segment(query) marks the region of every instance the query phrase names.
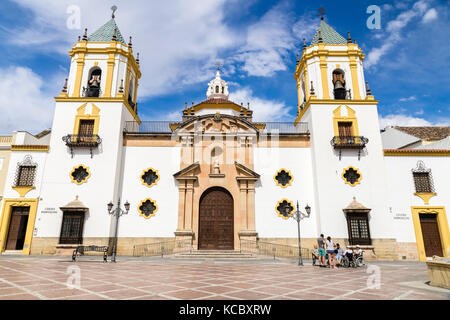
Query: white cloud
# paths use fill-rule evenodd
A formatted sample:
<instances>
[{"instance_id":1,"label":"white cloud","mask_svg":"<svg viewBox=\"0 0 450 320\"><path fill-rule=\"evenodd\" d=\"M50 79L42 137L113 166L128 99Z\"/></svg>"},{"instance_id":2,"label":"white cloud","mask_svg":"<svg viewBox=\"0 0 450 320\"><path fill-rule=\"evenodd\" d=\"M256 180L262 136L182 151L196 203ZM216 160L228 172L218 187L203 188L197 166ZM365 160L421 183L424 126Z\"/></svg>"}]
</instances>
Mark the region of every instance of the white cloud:
<instances>
[{"instance_id":1,"label":"white cloud","mask_svg":"<svg viewBox=\"0 0 450 320\"><path fill-rule=\"evenodd\" d=\"M434 20L438 17L438 13L437 13L436 9L432 8L428 10L423 17L422 20L423 23L428 23Z\"/></svg>"},{"instance_id":2,"label":"white cloud","mask_svg":"<svg viewBox=\"0 0 450 320\"><path fill-rule=\"evenodd\" d=\"M276 6L265 14L259 21L248 28L246 42L234 59L243 63L243 69L249 76L264 76L262 77L272 76L276 71L286 70L285 58L294 47L292 32L289 26L289 18L282 6Z\"/></svg>"},{"instance_id":3,"label":"white cloud","mask_svg":"<svg viewBox=\"0 0 450 320\"><path fill-rule=\"evenodd\" d=\"M10 134L15 130L25 130L31 133L36 133L51 126L54 102L50 94L45 92L46 84L41 77L28 68L15 66L4 69L0 69L0 115L0 127L3 134Z\"/></svg>"},{"instance_id":4,"label":"white cloud","mask_svg":"<svg viewBox=\"0 0 450 320\"><path fill-rule=\"evenodd\" d=\"M143 74L139 88L139 97L152 96L167 93L187 83L206 80L207 70L212 70L220 50L238 46L240 37L223 22L225 0L211 1L207 0L185 1L181 0L163 1L115 0L117 6L116 21L124 38L128 41L129 35L133 36L133 48L135 53L140 52L142 74ZM34 18L25 28L11 29L9 38L12 44L24 47L39 43L39 46L33 46L33 50L57 51L65 56L83 30L67 30L66 21L69 16L66 11L69 6L74 4L74 0L39 0L13 0L23 7L31 10L34 14ZM81 28L87 27L90 34L107 22L111 17L110 5L102 1L80 0L75 3L81 8Z\"/></svg>"},{"instance_id":5,"label":"white cloud","mask_svg":"<svg viewBox=\"0 0 450 320\"><path fill-rule=\"evenodd\" d=\"M387 34L384 38L385 38L385 42L379 47L374 48L367 54L367 58L365 62L365 67L369 68L372 67L378 63L379 59L398 43L402 40L402 31L413 18L423 15L427 8L428 4L425 0L420 0L413 4L412 8L401 13L393 20L389 21L386 28Z\"/></svg>"},{"instance_id":6,"label":"white cloud","mask_svg":"<svg viewBox=\"0 0 450 320\"><path fill-rule=\"evenodd\" d=\"M245 87L231 93L229 99L234 102L238 104L242 103L246 106L248 101L250 104L250 109L253 110L253 121L289 121L294 120L292 116L288 113L292 108L285 105L285 103L281 101L277 101L262 99L254 96L252 91L249 87Z\"/></svg>"},{"instance_id":7,"label":"white cloud","mask_svg":"<svg viewBox=\"0 0 450 320\"><path fill-rule=\"evenodd\" d=\"M388 116L382 117L379 118L380 128L384 129L385 127L390 126L430 126L433 124L432 123L422 118L419 118L401 114L389 114Z\"/></svg>"},{"instance_id":8,"label":"white cloud","mask_svg":"<svg viewBox=\"0 0 450 320\"><path fill-rule=\"evenodd\" d=\"M418 99L414 96L411 96L409 97L400 98L399 101L402 102L414 101Z\"/></svg>"}]
</instances>

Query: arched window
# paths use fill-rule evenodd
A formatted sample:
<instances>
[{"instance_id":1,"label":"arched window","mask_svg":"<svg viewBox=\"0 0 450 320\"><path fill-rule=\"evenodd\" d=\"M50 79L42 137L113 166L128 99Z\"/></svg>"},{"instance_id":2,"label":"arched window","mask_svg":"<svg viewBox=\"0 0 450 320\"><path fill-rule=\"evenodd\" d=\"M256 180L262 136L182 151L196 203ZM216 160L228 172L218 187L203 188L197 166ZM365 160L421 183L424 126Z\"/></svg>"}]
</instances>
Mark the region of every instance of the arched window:
<instances>
[{"instance_id":1,"label":"arched window","mask_svg":"<svg viewBox=\"0 0 450 320\"><path fill-rule=\"evenodd\" d=\"M222 87L222 94L224 94L224 87Z\"/></svg>"},{"instance_id":2,"label":"arched window","mask_svg":"<svg viewBox=\"0 0 450 320\"><path fill-rule=\"evenodd\" d=\"M128 93L128 102L133 109L134 109L135 104L133 100L134 88L133 83L133 79L134 78L130 79Z\"/></svg>"},{"instance_id":3,"label":"arched window","mask_svg":"<svg viewBox=\"0 0 450 320\"><path fill-rule=\"evenodd\" d=\"M100 92L101 76L102 72L100 68L99 67L95 67L90 70L88 79L87 88L85 94L86 97L98 97L100 96Z\"/></svg>"},{"instance_id":4,"label":"arched window","mask_svg":"<svg viewBox=\"0 0 450 320\"><path fill-rule=\"evenodd\" d=\"M216 86L216 88L215 92L218 93L219 93L219 86Z\"/></svg>"},{"instance_id":5,"label":"arched window","mask_svg":"<svg viewBox=\"0 0 450 320\"><path fill-rule=\"evenodd\" d=\"M346 87L345 84L345 74L343 70L339 69L335 69L332 74L333 78L334 94L335 99L346 99L347 93Z\"/></svg>"}]
</instances>

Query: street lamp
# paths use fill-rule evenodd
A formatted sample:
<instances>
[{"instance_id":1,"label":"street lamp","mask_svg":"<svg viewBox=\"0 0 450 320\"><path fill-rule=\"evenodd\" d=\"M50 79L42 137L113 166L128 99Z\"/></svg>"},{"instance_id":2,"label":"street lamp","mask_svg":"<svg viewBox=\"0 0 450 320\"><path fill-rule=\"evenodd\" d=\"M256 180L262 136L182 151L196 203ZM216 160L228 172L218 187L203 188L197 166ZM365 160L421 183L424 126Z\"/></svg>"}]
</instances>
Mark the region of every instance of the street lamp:
<instances>
[{"instance_id":1,"label":"street lamp","mask_svg":"<svg viewBox=\"0 0 450 320\"><path fill-rule=\"evenodd\" d=\"M107 204L108 214L116 216L115 233L113 245L113 249L111 262L116 262L117 244L118 227L119 217L124 214L128 214L130 207L130 203L129 205L128 201L124 204L125 210L120 209L120 199L119 197L117 206L114 210L112 200L111 202Z\"/></svg>"},{"instance_id":2,"label":"street lamp","mask_svg":"<svg viewBox=\"0 0 450 320\"><path fill-rule=\"evenodd\" d=\"M299 210L299 205L297 200L297 209L293 214L291 217L292 218L296 221L297 221L298 227L298 238L299 254L299 258L298 265L303 267L303 263L301 251L301 247L300 228L300 222L302 219L310 217L311 209L310 205L306 205L305 209L306 213L304 213Z\"/></svg>"}]
</instances>

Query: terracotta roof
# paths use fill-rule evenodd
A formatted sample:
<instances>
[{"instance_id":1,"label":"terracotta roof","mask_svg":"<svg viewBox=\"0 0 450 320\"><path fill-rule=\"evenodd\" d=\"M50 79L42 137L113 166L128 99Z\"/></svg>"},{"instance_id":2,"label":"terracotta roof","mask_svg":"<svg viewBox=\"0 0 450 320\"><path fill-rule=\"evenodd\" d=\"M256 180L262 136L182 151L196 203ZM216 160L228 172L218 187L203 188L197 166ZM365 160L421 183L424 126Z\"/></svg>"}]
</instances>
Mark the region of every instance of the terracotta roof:
<instances>
[{"instance_id":1,"label":"terracotta roof","mask_svg":"<svg viewBox=\"0 0 450 320\"><path fill-rule=\"evenodd\" d=\"M421 139L424 140L441 140L445 138L450 135L450 126L446 127L435 127L431 126L425 127L409 127L395 126L394 128Z\"/></svg>"},{"instance_id":2,"label":"terracotta roof","mask_svg":"<svg viewBox=\"0 0 450 320\"><path fill-rule=\"evenodd\" d=\"M450 151L446 149L384 149L383 151L386 153L390 152L403 153L428 153L426 152L433 153L437 153L441 152L443 153L447 153Z\"/></svg>"},{"instance_id":3,"label":"terracotta roof","mask_svg":"<svg viewBox=\"0 0 450 320\"><path fill-rule=\"evenodd\" d=\"M76 196L76 199L70 202L64 206L59 208L63 210L84 211L87 211L89 208L84 205L78 198L78 196Z\"/></svg>"},{"instance_id":4,"label":"terracotta roof","mask_svg":"<svg viewBox=\"0 0 450 320\"><path fill-rule=\"evenodd\" d=\"M219 98L210 98L212 99L208 99L197 104L196 106L202 104L232 104L239 105L227 99Z\"/></svg>"},{"instance_id":5,"label":"terracotta roof","mask_svg":"<svg viewBox=\"0 0 450 320\"><path fill-rule=\"evenodd\" d=\"M372 210L366 207L360 203L356 201L356 197L353 197L353 201L345 208L342 210L347 211L357 210L362 211L369 211Z\"/></svg>"}]
</instances>

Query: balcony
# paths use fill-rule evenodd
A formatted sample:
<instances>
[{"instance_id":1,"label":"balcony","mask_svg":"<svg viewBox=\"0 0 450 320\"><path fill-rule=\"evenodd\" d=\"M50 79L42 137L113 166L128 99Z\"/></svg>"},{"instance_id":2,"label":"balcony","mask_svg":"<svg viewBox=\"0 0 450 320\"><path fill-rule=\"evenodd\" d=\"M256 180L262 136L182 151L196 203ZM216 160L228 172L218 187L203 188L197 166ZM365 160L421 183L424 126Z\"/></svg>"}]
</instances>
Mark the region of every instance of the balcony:
<instances>
[{"instance_id":1,"label":"balcony","mask_svg":"<svg viewBox=\"0 0 450 320\"><path fill-rule=\"evenodd\" d=\"M83 149L81 148L90 149L91 159L93 156L92 150L98 147L102 140L101 139L98 135L69 135L71 134L64 136L62 139L70 149L72 158L73 158L73 150L78 148Z\"/></svg>"},{"instance_id":2,"label":"balcony","mask_svg":"<svg viewBox=\"0 0 450 320\"><path fill-rule=\"evenodd\" d=\"M339 150L339 161L341 158L341 153L342 149L354 149L358 150L358 161L360 158L360 153L363 148L365 148L366 145L369 141L369 139L365 137L361 136L334 136L330 143L334 148Z\"/></svg>"}]
</instances>

